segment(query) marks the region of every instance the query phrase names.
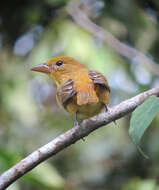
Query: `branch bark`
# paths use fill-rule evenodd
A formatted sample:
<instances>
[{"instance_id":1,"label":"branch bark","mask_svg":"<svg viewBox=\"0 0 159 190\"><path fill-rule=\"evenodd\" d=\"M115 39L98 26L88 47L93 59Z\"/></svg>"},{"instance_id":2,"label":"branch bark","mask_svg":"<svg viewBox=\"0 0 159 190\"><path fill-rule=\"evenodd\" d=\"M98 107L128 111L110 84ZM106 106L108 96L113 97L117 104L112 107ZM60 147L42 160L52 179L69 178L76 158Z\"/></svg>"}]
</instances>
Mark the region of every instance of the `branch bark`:
<instances>
[{"instance_id":1,"label":"branch bark","mask_svg":"<svg viewBox=\"0 0 159 190\"><path fill-rule=\"evenodd\" d=\"M121 42L110 33L110 32L96 24L90 19L88 17L85 13L85 12L80 9L82 2L81 0L77 1L72 1L68 4L67 9L68 14L71 16L76 23L103 41L110 47L116 51L116 52L122 56L127 58L128 59L132 62L134 61L137 63L147 65L150 70L157 76L159 76L159 65L152 60L152 59L148 57L143 53L134 48L129 45L125 44Z\"/></svg>"},{"instance_id":2,"label":"branch bark","mask_svg":"<svg viewBox=\"0 0 159 190\"><path fill-rule=\"evenodd\" d=\"M0 190L2 190L6 188L15 181L26 173L31 170L42 162L49 158L49 157L53 156L67 147L73 144L79 140L80 139L87 136L88 135L93 131L118 119L126 115L131 112L139 105L145 101L149 96L154 95L159 96L159 87L157 87L150 90L144 92L115 106L109 109L109 110L110 111L101 113L98 115L82 122L80 127L75 127L62 134L47 144L38 149L34 152L29 155L11 168L5 172L0 176Z\"/></svg>"}]
</instances>

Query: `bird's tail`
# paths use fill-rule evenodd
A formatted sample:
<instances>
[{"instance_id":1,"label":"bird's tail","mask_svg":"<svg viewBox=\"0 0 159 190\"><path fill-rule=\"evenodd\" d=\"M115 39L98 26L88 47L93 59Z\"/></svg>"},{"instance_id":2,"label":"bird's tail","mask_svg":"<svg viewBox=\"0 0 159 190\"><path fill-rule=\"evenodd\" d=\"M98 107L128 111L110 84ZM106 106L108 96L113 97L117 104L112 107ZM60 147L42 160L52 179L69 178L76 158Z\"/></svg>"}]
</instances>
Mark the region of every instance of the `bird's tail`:
<instances>
[{"instance_id":1,"label":"bird's tail","mask_svg":"<svg viewBox=\"0 0 159 190\"><path fill-rule=\"evenodd\" d=\"M77 95L77 104L79 105L92 104L96 104L99 100L97 96L95 91L93 90L95 89L86 89L88 90L78 92Z\"/></svg>"}]
</instances>

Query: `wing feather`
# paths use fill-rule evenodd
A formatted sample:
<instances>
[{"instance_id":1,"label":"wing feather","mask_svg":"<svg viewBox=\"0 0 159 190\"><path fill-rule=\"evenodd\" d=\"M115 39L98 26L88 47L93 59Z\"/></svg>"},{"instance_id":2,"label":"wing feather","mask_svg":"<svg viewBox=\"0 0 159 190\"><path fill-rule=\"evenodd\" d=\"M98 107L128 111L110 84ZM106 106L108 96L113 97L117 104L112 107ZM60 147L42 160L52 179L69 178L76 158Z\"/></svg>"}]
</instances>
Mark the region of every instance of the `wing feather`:
<instances>
[{"instance_id":1,"label":"wing feather","mask_svg":"<svg viewBox=\"0 0 159 190\"><path fill-rule=\"evenodd\" d=\"M96 84L102 85L104 87L109 91L110 91L110 88L106 79L104 76L105 75L103 75L99 72L91 70L90 70L88 74L89 76L94 82Z\"/></svg>"},{"instance_id":2,"label":"wing feather","mask_svg":"<svg viewBox=\"0 0 159 190\"><path fill-rule=\"evenodd\" d=\"M66 106L68 102L73 96L77 94L77 93L74 89L74 84L72 79L69 79L65 81L62 85L58 87L56 95L57 100L59 103L60 104L64 107L66 107Z\"/></svg>"},{"instance_id":3,"label":"wing feather","mask_svg":"<svg viewBox=\"0 0 159 190\"><path fill-rule=\"evenodd\" d=\"M106 79L101 73L96 71L90 70L88 74L90 78L94 81L95 86L95 90L97 95L99 98L99 100L105 104L107 104L109 102L110 92L110 88Z\"/></svg>"}]
</instances>

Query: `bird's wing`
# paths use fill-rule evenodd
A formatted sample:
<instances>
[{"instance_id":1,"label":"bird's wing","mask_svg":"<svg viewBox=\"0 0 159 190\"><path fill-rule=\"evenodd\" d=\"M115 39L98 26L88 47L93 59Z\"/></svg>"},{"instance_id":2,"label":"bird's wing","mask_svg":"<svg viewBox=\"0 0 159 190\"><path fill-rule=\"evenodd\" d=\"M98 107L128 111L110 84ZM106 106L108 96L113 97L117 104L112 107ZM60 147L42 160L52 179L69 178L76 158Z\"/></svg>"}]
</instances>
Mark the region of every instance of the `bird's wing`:
<instances>
[{"instance_id":1,"label":"bird's wing","mask_svg":"<svg viewBox=\"0 0 159 190\"><path fill-rule=\"evenodd\" d=\"M110 88L106 79L101 73L96 71L90 70L88 73L89 77L94 81L94 83L102 86L108 90L110 93Z\"/></svg>"},{"instance_id":2,"label":"bird's wing","mask_svg":"<svg viewBox=\"0 0 159 190\"><path fill-rule=\"evenodd\" d=\"M77 93L74 89L74 84L72 79L67 79L69 80L66 80L63 84L58 87L57 91L56 96L58 103L64 107L65 107L68 101Z\"/></svg>"},{"instance_id":3,"label":"bird's wing","mask_svg":"<svg viewBox=\"0 0 159 190\"><path fill-rule=\"evenodd\" d=\"M103 104L107 104L109 102L110 94L110 88L106 79L102 74L96 71L94 71L90 70L88 74L89 76L93 81L95 85L94 88L98 98L99 98L99 101L105 103Z\"/></svg>"}]
</instances>

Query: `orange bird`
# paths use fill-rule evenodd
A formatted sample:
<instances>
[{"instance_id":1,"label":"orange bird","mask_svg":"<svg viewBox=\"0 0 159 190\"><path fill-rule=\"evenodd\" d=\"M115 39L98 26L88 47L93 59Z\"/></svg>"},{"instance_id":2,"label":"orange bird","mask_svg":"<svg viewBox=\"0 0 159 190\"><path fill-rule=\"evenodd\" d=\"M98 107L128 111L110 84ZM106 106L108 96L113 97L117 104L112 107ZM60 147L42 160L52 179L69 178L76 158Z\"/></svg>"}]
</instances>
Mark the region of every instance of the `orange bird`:
<instances>
[{"instance_id":1,"label":"orange bird","mask_svg":"<svg viewBox=\"0 0 159 190\"><path fill-rule=\"evenodd\" d=\"M70 57L63 56L59 56L51 59L44 63L33 67L31 70L34 71L46 73L48 75L53 79L57 86L56 98L58 103L60 107L63 107L66 111L75 116L75 124L77 124L83 120L88 118L97 114L105 107L107 112L107 105L109 101L110 89L106 79L101 73L96 71L90 70L87 67L76 60Z\"/></svg>"}]
</instances>

